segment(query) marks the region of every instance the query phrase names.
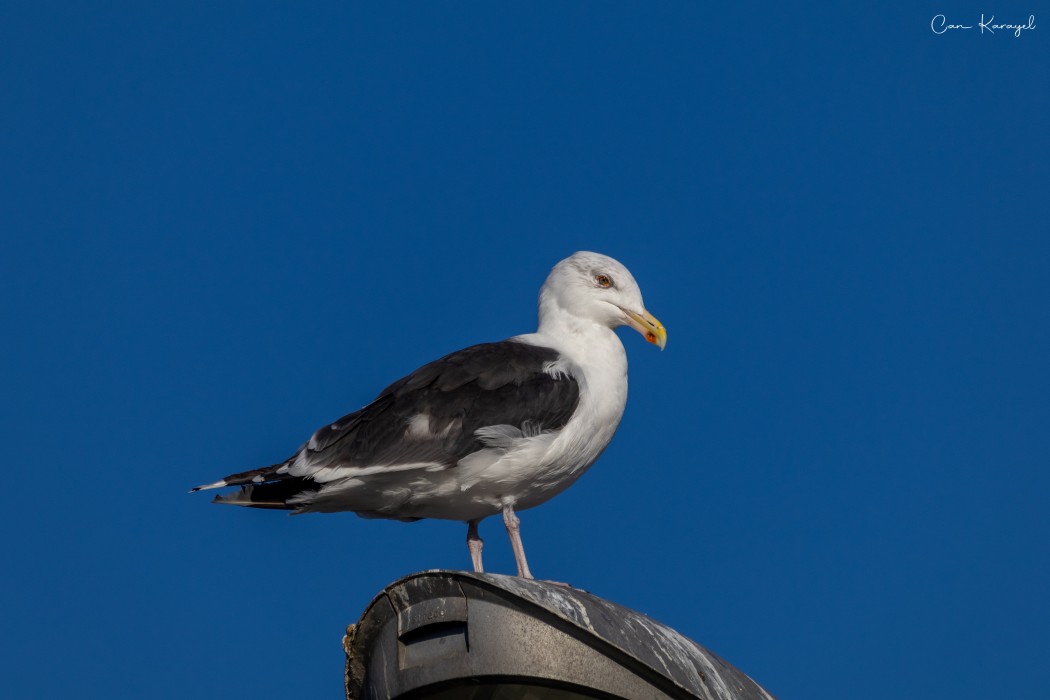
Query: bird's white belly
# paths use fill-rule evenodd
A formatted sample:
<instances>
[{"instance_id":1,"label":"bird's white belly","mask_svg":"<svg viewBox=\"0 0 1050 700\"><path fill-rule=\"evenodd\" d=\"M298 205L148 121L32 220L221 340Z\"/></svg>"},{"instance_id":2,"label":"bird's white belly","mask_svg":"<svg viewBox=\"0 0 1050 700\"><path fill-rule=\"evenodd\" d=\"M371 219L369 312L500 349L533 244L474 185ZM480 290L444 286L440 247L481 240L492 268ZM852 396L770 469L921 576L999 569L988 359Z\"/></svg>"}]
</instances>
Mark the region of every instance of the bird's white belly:
<instances>
[{"instance_id":1,"label":"bird's white belly","mask_svg":"<svg viewBox=\"0 0 1050 700\"><path fill-rule=\"evenodd\" d=\"M377 517L452 519L465 521L482 518L499 512L505 500L511 502L517 510L527 509L542 503L569 487L595 460L609 440L589 440L584 444L575 444L562 438L571 437L563 432L559 435L547 434L519 440L517 445L506 450L486 448L466 457L455 466L438 471L419 470L408 477L404 472L384 485L386 479L373 477L340 484L332 484L333 490L342 492L339 496L331 492L325 495L352 504L352 509Z\"/></svg>"}]
</instances>

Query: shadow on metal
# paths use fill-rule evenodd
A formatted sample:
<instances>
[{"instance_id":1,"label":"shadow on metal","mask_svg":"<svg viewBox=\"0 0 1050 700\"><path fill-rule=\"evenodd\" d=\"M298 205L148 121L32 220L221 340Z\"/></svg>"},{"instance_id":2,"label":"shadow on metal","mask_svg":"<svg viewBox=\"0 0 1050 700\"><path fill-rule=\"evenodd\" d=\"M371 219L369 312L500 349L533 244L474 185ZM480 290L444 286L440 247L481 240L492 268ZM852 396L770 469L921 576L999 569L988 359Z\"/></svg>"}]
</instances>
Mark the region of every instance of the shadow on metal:
<instances>
[{"instance_id":1,"label":"shadow on metal","mask_svg":"<svg viewBox=\"0 0 1050 700\"><path fill-rule=\"evenodd\" d=\"M449 571L431 571L410 575L387 586L371 603L357 624L348 626L344 646L347 656L345 683L347 699L568 700L595 698L626 698L630 700L661 700L667 698L701 698L705 700L771 700L772 696L739 670L675 631L639 613L574 588L510 576Z\"/></svg>"}]
</instances>

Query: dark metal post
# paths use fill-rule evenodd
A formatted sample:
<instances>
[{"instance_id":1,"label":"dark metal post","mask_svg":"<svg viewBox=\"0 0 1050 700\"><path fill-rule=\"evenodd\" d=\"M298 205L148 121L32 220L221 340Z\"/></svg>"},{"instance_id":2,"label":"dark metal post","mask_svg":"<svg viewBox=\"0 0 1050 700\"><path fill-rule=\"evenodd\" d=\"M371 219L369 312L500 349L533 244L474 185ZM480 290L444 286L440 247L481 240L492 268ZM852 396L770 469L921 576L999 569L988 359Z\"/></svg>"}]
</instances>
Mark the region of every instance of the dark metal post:
<instances>
[{"instance_id":1,"label":"dark metal post","mask_svg":"<svg viewBox=\"0 0 1050 700\"><path fill-rule=\"evenodd\" d=\"M771 700L771 696L743 673L677 632L639 613L571 587L508 576L448 571L434 571L410 575L387 586L371 603L357 624L349 626L343 643L346 654L346 691L348 700L413 699L463 699L576 700L589 698L743 700Z\"/></svg>"}]
</instances>

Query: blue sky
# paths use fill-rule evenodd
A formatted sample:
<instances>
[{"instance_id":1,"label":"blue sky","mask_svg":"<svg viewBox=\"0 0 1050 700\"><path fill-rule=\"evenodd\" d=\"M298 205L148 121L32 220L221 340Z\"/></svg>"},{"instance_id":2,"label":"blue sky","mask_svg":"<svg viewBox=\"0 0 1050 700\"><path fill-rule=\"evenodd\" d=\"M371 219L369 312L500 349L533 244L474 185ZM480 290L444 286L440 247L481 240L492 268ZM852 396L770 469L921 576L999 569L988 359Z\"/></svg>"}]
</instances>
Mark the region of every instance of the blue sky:
<instances>
[{"instance_id":1,"label":"blue sky","mask_svg":"<svg viewBox=\"0 0 1050 700\"><path fill-rule=\"evenodd\" d=\"M1050 131L1050 16L1040 25L1045 4L901 3L864 9L828 4L421 3L390 5L235 3L5 4L0 11L0 308L4 330L0 426L6 458L0 671L9 697L341 697L341 633L385 583L418 569L469 567L461 523L364 521L349 514L301 517L212 506L189 486L284 458L318 426L362 405L390 381L449 350L534 330L536 292L553 263L580 248L606 252L630 267L670 337L663 354L626 331L632 396L616 439L590 472L562 496L521 516L533 573L572 583L664 621L725 657L782 698L1042 697L1050 621L1047 605L1050 309ZM974 25L982 12L1037 27L1021 35L930 31L934 14ZM510 574L514 563L500 522L482 523L489 569Z\"/></svg>"}]
</instances>

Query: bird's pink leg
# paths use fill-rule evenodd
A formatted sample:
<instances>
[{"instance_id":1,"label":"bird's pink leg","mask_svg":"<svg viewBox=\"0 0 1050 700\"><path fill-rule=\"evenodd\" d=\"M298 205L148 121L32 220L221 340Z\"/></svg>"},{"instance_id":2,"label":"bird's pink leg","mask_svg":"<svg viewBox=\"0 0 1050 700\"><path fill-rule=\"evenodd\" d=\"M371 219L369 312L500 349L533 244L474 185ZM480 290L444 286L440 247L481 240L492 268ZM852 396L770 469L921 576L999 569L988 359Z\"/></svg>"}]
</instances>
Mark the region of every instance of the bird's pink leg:
<instances>
[{"instance_id":1,"label":"bird's pink leg","mask_svg":"<svg viewBox=\"0 0 1050 700\"><path fill-rule=\"evenodd\" d=\"M478 535L478 527L479 519L468 521L467 545L469 549L474 571L476 573L483 573L482 558L483 539Z\"/></svg>"},{"instance_id":2,"label":"bird's pink leg","mask_svg":"<svg viewBox=\"0 0 1050 700\"><path fill-rule=\"evenodd\" d=\"M518 576L528 579L533 578L527 563L520 535L520 521L513 511L513 503L509 501L503 501L503 516L505 525L510 538L518 570Z\"/></svg>"}]
</instances>

